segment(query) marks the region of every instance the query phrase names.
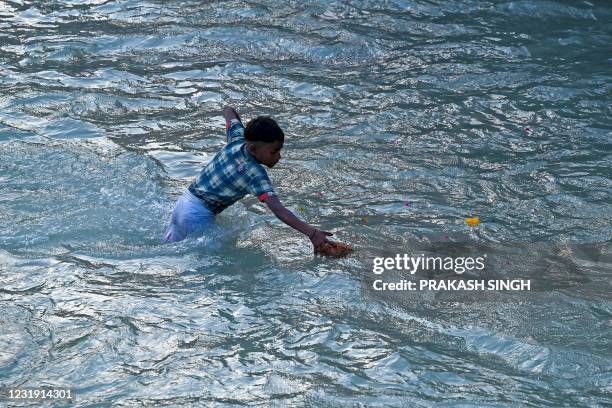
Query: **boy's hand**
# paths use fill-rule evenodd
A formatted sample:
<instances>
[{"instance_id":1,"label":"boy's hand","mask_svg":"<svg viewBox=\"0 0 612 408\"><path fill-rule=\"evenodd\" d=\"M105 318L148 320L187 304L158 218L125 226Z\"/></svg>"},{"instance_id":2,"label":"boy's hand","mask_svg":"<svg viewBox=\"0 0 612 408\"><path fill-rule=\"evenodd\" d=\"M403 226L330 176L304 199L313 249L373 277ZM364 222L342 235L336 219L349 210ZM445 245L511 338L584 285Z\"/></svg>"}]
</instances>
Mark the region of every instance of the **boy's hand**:
<instances>
[{"instance_id":1,"label":"boy's hand","mask_svg":"<svg viewBox=\"0 0 612 408\"><path fill-rule=\"evenodd\" d=\"M333 236L333 233L316 229L315 230L311 237L309 237L312 244L316 253L323 249L326 245L330 243L326 237L329 236Z\"/></svg>"},{"instance_id":2,"label":"boy's hand","mask_svg":"<svg viewBox=\"0 0 612 408\"><path fill-rule=\"evenodd\" d=\"M229 129L231 120L233 119L237 119L241 122L242 122L238 114L235 110L235 109L229 106L226 106L223 111L223 115L226 121L226 128Z\"/></svg>"}]
</instances>

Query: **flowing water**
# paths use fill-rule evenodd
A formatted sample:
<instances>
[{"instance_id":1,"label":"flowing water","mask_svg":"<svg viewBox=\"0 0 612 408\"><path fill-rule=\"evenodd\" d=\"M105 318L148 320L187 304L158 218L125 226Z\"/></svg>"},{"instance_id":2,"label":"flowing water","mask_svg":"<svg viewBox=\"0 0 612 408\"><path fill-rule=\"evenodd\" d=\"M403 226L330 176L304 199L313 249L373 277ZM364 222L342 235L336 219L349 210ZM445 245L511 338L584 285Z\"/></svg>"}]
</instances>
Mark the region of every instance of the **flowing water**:
<instances>
[{"instance_id":1,"label":"flowing water","mask_svg":"<svg viewBox=\"0 0 612 408\"><path fill-rule=\"evenodd\" d=\"M0 2L0 386L74 388L76 406L230 406L241 405L334 407L355 406L603 406L612 403L612 274L609 261L611 172L612 4L606 1L261 1L203 2L197 1L15 0ZM275 117L287 135L282 161L269 174L283 203L299 216L356 247L354 255L341 259L314 258L308 239L281 223L253 197L246 198L220 215L214 233L171 245L159 244L174 203L200 169L224 143L224 123L221 112L224 105L234 105L245 121L262 113ZM553 259L531 292L513 293L438 294L407 293L388 299L363 285L375 257L404 253L427 242L447 242L490 246L499 253L517 251L515 258ZM470 229L463 218L477 215L481 226ZM34 400L0 404L39 405Z\"/></svg>"}]
</instances>

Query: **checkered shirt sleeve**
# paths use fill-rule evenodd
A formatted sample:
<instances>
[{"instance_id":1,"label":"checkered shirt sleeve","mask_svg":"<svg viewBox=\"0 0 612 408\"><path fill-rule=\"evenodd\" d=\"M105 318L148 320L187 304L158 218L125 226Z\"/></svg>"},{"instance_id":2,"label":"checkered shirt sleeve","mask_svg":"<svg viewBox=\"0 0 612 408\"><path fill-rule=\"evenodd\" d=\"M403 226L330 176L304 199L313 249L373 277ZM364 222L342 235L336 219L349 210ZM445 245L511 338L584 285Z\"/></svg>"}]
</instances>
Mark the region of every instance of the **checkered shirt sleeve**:
<instances>
[{"instance_id":1,"label":"checkered shirt sleeve","mask_svg":"<svg viewBox=\"0 0 612 408\"><path fill-rule=\"evenodd\" d=\"M247 173L249 180L246 188L249 193L256 197L259 201L263 201L270 196L275 195L275 192L272 184L264 168L259 164L255 163L251 163Z\"/></svg>"},{"instance_id":2,"label":"checkered shirt sleeve","mask_svg":"<svg viewBox=\"0 0 612 408\"><path fill-rule=\"evenodd\" d=\"M239 139L244 140L244 127L240 120L236 119L232 119L229 124L226 130L226 137L227 143L231 143Z\"/></svg>"}]
</instances>

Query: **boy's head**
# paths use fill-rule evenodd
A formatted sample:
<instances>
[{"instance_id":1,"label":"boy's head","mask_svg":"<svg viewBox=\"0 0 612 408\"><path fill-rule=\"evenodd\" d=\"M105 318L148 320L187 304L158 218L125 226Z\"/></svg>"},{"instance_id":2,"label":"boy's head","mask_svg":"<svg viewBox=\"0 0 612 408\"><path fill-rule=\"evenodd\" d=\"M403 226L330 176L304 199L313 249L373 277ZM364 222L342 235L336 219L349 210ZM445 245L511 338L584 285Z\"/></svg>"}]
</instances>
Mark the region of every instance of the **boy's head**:
<instances>
[{"instance_id":1,"label":"boy's head","mask_svg":"<svg viewBox=\"0 0 612 408\"><path fill-rule=\"evenodd\" d=\"M259 163L271 168L281 159L280 152L284 143L284 133L278 125L272 118L264 116L260 116L249 121L245 129L244 134L247 144L247 149L255 158Z\"/></svg>"}]
</instances>

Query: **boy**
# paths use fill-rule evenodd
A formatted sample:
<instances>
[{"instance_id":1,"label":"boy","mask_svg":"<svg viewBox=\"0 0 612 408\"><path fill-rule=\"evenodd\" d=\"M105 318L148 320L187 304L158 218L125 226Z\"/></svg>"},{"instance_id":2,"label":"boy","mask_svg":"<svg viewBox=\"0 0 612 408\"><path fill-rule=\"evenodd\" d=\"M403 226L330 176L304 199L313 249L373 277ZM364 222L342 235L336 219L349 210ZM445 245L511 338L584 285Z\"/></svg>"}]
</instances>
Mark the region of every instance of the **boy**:
<instances>
[{"instance_id":1,"label":"boy","mask_svg":"<svg viewBox=\"0 0 612 408\"><path fill-rule=\"evenodd\" d=\"M226 121L227 143L204 168L177 202L172 215L172 221L165 234L164 242L177 242L189 235L203 234L213 223L215 215L219 213L247 194L252 194L267 205L274 214L284 223L308 236L316 252L328 253L337 244L329 241L325 238L334 234L319 230L300 220L290 211L283 206L277 197L266 171L262 165L271 168L282 158L280 154L284 141L284 133L273 119L261 116L251 120L244 129L240 118L233 108L227 106L222 113Z\"/></svg>"}]
</instances>

